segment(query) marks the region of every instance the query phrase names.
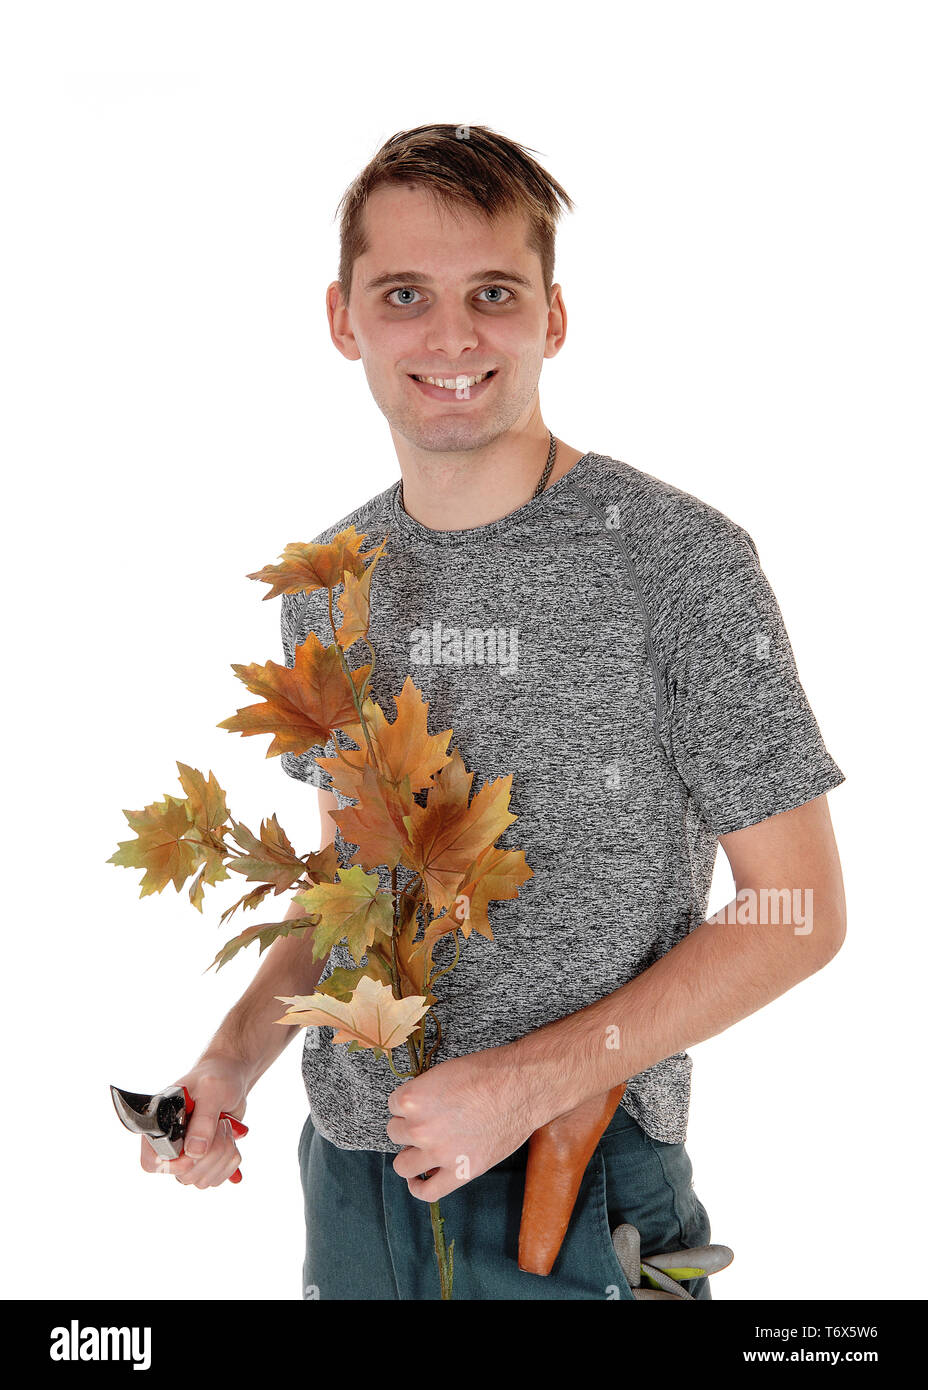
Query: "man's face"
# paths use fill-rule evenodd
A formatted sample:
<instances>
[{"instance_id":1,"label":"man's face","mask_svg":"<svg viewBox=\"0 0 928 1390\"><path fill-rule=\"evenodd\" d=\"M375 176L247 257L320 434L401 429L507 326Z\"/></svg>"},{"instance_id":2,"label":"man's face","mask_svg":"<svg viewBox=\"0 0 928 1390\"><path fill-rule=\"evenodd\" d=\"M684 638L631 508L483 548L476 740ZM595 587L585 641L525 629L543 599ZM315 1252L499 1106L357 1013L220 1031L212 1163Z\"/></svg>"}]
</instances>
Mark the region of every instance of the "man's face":
<instances>
[{"instance_id":1,"label":"man's face","mask_svg":"<svg viewBox=\"0 0 928 1390\"><path fill-rule=\"evenodd\" d=\"M370 197L364 215L370 249L354 262L349 309L345 310L336 286L329 286L329 317L334 341L346 357L362 360L371 393L393 430L421 451L442 453L480 449L512 428L526 424L537 404L537 388L543 359L559 350L559 287L548 312L539 256L526 245L527 223L521 215L511 214L490 223L468 211L443 212L424 189L405 185L379 187ZM428 376L455 383L451 388L421 383L414 378ZM470 381L486 372L490 377L474 385Z\"/></svg>"}]
</instances>

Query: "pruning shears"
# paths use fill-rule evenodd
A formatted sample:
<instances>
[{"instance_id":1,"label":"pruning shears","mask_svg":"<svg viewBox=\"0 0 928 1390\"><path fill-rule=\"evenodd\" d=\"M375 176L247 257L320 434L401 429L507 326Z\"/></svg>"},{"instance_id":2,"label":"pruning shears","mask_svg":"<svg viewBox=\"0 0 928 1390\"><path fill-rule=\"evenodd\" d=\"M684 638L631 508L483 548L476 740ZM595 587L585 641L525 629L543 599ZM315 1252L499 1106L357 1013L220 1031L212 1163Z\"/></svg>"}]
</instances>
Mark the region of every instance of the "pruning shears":
<instances>
[{"instance_id":1,"label":"pruning shears","mask_svg":"<svg viewBox=\"0 0 928 1390\"><path fill-rule=\"evenodd\" d=\"M176 1085L153 1095L132 1092L112 1086L110 1088L116 1112L122 1122L131 1132L144 1135L157 1155L165 1160L182 1156L189 1117L196 1105L184 1085ZM228 1119L236 1138L242 1137L249 1129L241 1120L227 1112L221 1112L220 1119ZM229 1176L229 1182L237 1183L241 1181L242 1175L240 1168Z\"/></svg>"}]
</instances>

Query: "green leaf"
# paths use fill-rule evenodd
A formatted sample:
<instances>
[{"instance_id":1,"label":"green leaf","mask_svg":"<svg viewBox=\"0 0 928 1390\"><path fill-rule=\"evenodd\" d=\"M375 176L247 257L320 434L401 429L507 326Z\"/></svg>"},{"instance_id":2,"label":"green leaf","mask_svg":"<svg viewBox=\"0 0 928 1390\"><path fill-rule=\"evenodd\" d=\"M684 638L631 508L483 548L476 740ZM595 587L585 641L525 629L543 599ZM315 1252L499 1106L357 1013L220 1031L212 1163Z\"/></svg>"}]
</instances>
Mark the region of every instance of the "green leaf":
<instances>
[{"instance_id":1,"label":"green leaf","mask_svg":"<svg viewBox=\"0 0 928 1390\"><path fill-rule=\"evenodd\" d=\"M327 957L335 944L344 938L353 957L359 964L378 933L388 938L392 932L393 906L392 893L381 890L378 873L368 873L360 866L339 870L339 883L319 883L296 896L294 900L311 912L319 914L321 919L314 936L314 960Z\"/></svg>"},{"instance_id":2,"label":"green leaf","mask_svg":"<svg viewBox=\"0 0 928 1390\"><path fill-rule=\"evenodd\" d=\"M130 826L137 834L137 839L120 842L117 850L106 862L125 867L143 868L147 871L142 881L140 897L161 891L173 880L177 893L199 864L203 854L183 836L190 828L185 799L168 795L162 801L153 803L139 811L122 811Z\"/></svg>"},{"instance_id":3,"label":"green leaf","mask_svg":"<svg viewBox=\"0 0 928 1390\"><path fill-rule=\"evenodd\" d=\"M370 955L367 959L367 963L352 969L338 967L333 970L330 976L316 987L317 991L346 1002L350 999L362 976L367 976L387 985L391 983L390 973L385 964L376 955Z\"/></svg>"}]
</instances>

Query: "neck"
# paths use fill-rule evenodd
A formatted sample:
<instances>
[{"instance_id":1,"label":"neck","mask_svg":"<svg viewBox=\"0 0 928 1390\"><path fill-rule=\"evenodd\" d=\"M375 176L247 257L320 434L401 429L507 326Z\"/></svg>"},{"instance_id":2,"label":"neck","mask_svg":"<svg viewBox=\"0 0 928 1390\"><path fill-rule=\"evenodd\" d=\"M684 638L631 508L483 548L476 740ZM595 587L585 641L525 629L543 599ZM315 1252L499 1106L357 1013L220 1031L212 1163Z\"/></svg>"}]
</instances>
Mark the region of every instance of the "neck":
<instances>
[{"instance_id":1,"label":"neck","mask_svg":"<svg viewBox=\"0 0 928 1390\"><path fill-rule=\"evenodd\" d=\"M475 528L506 516L530 500L545 470L551 437L541 421L537 427L515 439L505 436L481 449L447 454L430 453L413 447L404 437L393 434L402 478L403 504L406 512L422 525L437 531ZM557 452L546 490L574 466L584 453L557 439Z\"/></svg>"}]
</instances>

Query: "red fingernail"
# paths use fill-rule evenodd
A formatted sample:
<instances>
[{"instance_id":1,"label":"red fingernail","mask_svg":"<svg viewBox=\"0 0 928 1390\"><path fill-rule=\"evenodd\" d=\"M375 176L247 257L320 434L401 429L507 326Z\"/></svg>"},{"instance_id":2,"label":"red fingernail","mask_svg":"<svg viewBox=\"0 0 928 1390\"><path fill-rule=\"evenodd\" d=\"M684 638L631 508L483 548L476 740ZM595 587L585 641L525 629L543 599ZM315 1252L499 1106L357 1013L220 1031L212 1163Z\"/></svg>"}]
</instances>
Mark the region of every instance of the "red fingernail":
<instances>
[{"instance_id":1,"label":"red fingernail","mask_svg":"<svg viewBox=\"0 0 928 1390\"><path fill-rule=\"evenodd\" d=\"M229 1181L233 1183L239 1183L242 1179L242 1175L240 1167L230 1176Z\"/></svg>"}]
</instances>

